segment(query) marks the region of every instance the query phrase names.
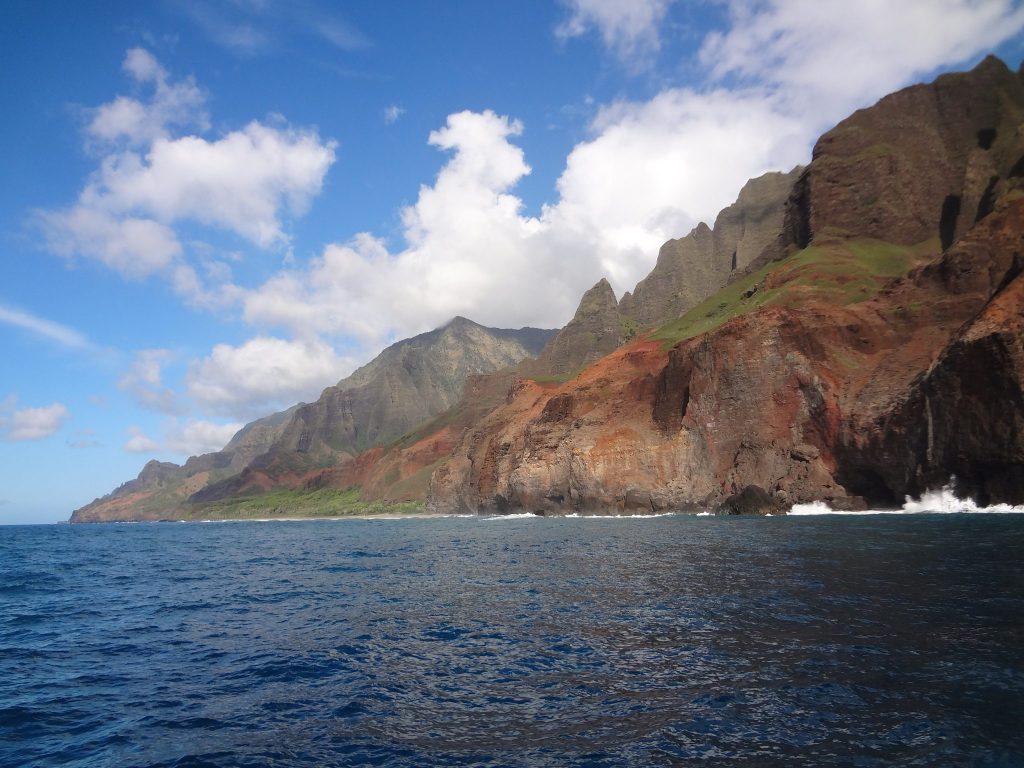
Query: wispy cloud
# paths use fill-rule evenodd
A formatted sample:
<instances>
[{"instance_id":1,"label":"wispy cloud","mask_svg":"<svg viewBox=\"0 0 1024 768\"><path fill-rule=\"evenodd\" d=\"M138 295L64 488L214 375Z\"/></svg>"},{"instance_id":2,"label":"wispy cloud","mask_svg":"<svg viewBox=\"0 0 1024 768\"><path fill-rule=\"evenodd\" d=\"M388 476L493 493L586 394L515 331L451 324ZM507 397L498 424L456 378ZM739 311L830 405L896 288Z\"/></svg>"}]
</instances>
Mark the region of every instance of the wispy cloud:
<instances>
[{"instance_id":1,"label":"wispy cloud","mask_svg":"<svg viewBox=\"0 0 1024 768\"><path fill-rule=\"evenodd\" d=\"M185 409L173 391L162 383L162 368L175 357L169 349L148 349L137 352L129 369L118 381L118 388L132 395L140 405L149 409L166 414L182 414Z\"/></svg>"},{"instance_id":2,"label":"wispy cloud","mask_svg":"<svg viewBox=\"0 0 1024 768\"><path fill-rule=\"evenodd\" d=\"M102 443L98 440L95 430L86 428L75 432L71 439L68 440L68 446L77 450L83 450L102 447Z\"/></svg>"},{"instance_id":3,"label":"wispy cloud","mask_svg":"<svg viewBox=\"0 0 1024 768\"><path fill-rule=\"evenodd\" d=\"M672 0L575 0L562 0L571 13L555 30L556 36L563 40L583 35L592 29L599 33L605 46L612 51L629 69L640 70L649 65L661 46L660 25Z\"/></svg>"},{"instance_id":4,"label":"wispy cloud","mask_svg":"<svg viewBox=\"0 0 1024 768\"><path fill-rule=\"evenodd\" d=\"M185 15L216 43L241 56L256 56L272 52L285 46L289 38L313 38L318 39L343 52L356 52L370 47L373 43L362 31L334 11L330 5L309 0L292 0L288 3L272 2L253 2L215 3L208 0L192 0L179 6Z\"/></svg>"},{"instance_id":5,"label":"wispy cloud","mask_svg":"<svg viewBox=\"0 0 1024 768\"><path fill-rule=\"evenodd\" d=\"M85 336L73 328L37 316L25 311L8 306L0 305L0 322L26 330L47 340L72 349L87 349L93 346Z\"/></svg>"},{"instance_id":6,"label":"wispy cloud","mask_svg":"<svg viewBox=\"0 0 1024 768\"><path fill-rule=\"evenodd\" d=\"M396 105L390 105L383 110L383 119L386 124L393 124L405 113L405 109Z\"/></svg>"}]
</instances>

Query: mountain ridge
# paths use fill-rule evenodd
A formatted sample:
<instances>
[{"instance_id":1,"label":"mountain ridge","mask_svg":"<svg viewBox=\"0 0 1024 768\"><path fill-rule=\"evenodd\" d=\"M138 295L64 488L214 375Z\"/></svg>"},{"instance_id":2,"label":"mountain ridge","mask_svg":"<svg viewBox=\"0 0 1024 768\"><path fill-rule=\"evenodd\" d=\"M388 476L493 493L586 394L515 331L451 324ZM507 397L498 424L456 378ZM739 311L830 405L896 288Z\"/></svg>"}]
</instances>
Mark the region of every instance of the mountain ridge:
<instances>
[{"instance_id":1,"label":"mountain ridge","mask_svg":"<svg viewBox=\"0 0 1024 768\"><path fill-rule=\"evenodd\" d=\"M358 494L361 503L425 501L431 510L449 512L647 512L702 509L782 511L792 503L823 500L842 508L893 504L956 477L963 493L989 501L1024 501L1024 430L1018 409L1006 428L999 427L999 403L1020 404L1024 367L1020 327L1024 241L1024 65L1016 73L991 56L972 70L903 89L844 119L816 142L810 165L752 179L716 220L664 245L652 273L619 300L603 278L584 294L574 318L512 372L464 376L465 387L415 427L399 420L404 435L378 428L376 444L361 443L331 413L376 378L371 360L349 388L328 387L317 403L295 406L287 424L265 423L251 441L283 448L259 454L240 472L192 492L225 515L239 499L279 514L272 492ZM984 386L970 370L986 360L996 372ZM454 325L472 332L473 322L457 317L432 334ZM173 470L146 465L154 483ZM424 398L412 387L405 402Z\"/></svg>"},{"instance_id":2,"label":"mountain ridge","mask_svg":"<svg viewBox=\"0 0 1024 768\"><path fill-rule=\"evenodd\" d=\"M395 343L335 385L325 388L316 402L298 404L286 410L255 421L242 428L221 451L190 458L182 465L150 461L137 478L72 513L72 521L135 518L159 519L177 516L194 496L205 501L220 498L246 486L238 480L251 467L283 476L301 475L328 465L350 461L356 454L393 439L458 402L463 384L468 376L509 367L538 352L555 331L533 328L493 330L458 316L438 328ZM404 409L382 408L381 404L405 396ZM325 413L344 412L345 418L330 422ZM424 364L434 351L444 363Z\"/></svg>"}]
</instances>

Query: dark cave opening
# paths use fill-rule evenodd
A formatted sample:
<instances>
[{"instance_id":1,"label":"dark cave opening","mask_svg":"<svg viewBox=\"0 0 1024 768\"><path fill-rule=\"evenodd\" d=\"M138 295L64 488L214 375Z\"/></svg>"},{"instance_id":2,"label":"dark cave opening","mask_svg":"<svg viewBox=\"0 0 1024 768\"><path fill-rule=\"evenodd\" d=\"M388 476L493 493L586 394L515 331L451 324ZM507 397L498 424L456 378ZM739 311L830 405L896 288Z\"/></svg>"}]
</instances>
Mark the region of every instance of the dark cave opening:
<instances>
[{"instance_id":1,"label":"dark cave opening","mask_svg":"<svg viewBox=\"0 0 1024 768\"><path fill-rule=\"evenodd\" d=\"M939 226L939 231L942 251L946 250L953 244L956 230L957 220L959 216L961 205L961 196L950 194L944 199L941 212Z\"/></svg>"}]
</instances>

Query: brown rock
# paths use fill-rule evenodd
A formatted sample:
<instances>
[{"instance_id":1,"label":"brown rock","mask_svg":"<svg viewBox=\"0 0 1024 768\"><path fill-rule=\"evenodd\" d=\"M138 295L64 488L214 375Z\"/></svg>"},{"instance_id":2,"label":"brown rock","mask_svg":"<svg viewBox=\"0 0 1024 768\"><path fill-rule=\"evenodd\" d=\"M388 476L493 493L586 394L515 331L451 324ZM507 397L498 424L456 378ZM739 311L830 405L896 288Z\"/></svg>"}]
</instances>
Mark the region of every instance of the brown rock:
<instances>
[{"instance_id":1,"label":"brown rock","mask_svg":"<svg viewBox=\"0 0 1024 768\"><path fill-rule=\"evenodd\" d=\"M655 268L633 291L623 296L618 309L621 314L636 321L641 328L658 326L681 315L725 285L731 273L748 265L778 238L783 223L784 205L802 168L798 167L787 174L773 172L748 181L741 191L736 202L719 213L713 229L702 223L683 238L668 241L661 247Z\"/></svg>"},{"instance_id":2,"label":"brown rock","mask_svg":"<svg viewBox=\"0 0 1024 768\"><path fill-rule=\"evenodd\" d=\"M585 293L572 320L549 341L535 361L530 361L521 368L525 376L556 376L574 373L620 346L630 333L630 328L618 311L618 304L613 289L607 280L603 278Z\"/></svg>"}]
</instances>

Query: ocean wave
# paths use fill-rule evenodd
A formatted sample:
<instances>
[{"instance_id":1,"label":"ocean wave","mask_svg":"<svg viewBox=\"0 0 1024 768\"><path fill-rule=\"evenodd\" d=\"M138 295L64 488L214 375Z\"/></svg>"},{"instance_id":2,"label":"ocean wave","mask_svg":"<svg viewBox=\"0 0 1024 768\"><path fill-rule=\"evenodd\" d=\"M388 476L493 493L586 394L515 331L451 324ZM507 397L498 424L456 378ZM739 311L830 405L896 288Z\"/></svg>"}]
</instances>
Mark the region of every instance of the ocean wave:
<instances>
[{"instance_id":1,"label":"ocean wave","mask_svg":"<svg viewBox=\"0 0 1024 768\"><path fill-rule=\"evenodd\" d=\"M866 515L889 514L994 514L1024 514L1024 507L1007 504L999 504L987 506L980 506L970 499L959 499L948 484L941 489L926 491L918 501L907 496L901 509L853 511L834 510L821 501L804 504L794 504L788 515L804 516L811 515Z\"/></svg>"}]
</instances>

